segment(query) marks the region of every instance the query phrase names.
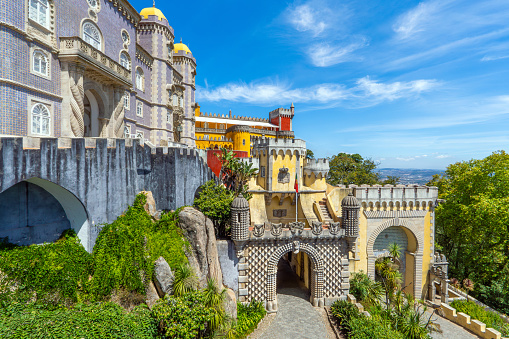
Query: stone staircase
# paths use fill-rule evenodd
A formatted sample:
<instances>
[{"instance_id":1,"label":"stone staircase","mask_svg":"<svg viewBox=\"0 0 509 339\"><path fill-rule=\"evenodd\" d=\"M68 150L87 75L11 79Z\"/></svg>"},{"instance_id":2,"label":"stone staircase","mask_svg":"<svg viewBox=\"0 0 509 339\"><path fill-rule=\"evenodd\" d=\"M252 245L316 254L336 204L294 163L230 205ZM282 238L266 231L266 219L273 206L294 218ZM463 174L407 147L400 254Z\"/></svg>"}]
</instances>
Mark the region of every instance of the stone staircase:
<instances>
[{"instance_id":1,"label":"stone staircase","mask_svg":"<svg viewBox=\"0 0 509 339\"><path fill-rule=\"evenodd\" d=\"M326 198L325 198L321 201L319 201L319 206L321 213L324 218L324 224L329 225L334 221L333 218L329 212L328 208L327 207Z\"/></svg>"}]
</instances>

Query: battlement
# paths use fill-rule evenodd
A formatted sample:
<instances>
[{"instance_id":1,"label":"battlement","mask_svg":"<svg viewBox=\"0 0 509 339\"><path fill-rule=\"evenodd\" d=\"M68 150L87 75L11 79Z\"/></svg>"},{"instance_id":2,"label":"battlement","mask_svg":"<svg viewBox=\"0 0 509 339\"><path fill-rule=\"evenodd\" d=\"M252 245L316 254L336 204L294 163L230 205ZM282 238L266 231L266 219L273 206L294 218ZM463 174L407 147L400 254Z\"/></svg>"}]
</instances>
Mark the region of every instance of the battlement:
<instances>
[{"instance_id":1,"label":"battlement","mask_svg":"<svg viewBox=\"0 0 509 339\"><path fill-rule=\"evenodd\" d=\"M172 149L180 155L195 156L199 156L197 149L189 148L185 144L176 143L172 143L168 146L160 147L155 147L147 141L142 139L104 138L68 138L64 137L56 138L24 137L0 137L0 149L5 145L12 145L24 150L40 150L49 148L64 149L69 149L75 147L79 147L87 149L100 148L107 148L114 149L120 147L130 148L138 146L149 148L152 154L168 154Z\"/></svg>"},{"instance_id":2,"label":"battlement","mask_svg":"<svg viewBox=\"0 0 509 339\"><path fill-rule=\"evenodd\" d=\"M292 109L279 108L274 110L269 113L269 117L270 119L274 118L278 116L284 115L288 116L293 117L294 113Z\"/></svg>"},{"instance_id":3,"label":"battlement","mask_svg":"<svg viewBox=\"0 0 509 339\"><path fill-rule=\"evenodd\" d=\"M258 148L274 147L275 148L301 148L306 149L306 141L299 139L292 139L272 138L261 138L253 141L253 149Z\"/></svg>"},{"instance_id":4,"label":"battlement","mask_svg":"<svg viewBox=\"0 0 509 339\"><path fill-rule=\"evenodd\" d=\"M324 158L322 159L313 159L307 160L306 164L304 166L304 174L309 175L313 173L317 176L319 174L323 175L324 176L328 173L329 169L329 160Z\"/></svg>"},{"instance_id":5,"label":"battlement","mask_svg":"<svg viewBox=\"0 0 509 339\"><path fill-rule=\"evenodd\" d=\"M268 119L252 117L236 116L230 116L223 114L214 113L200 112L200 117L211 117L216 118L240 120L244 121L263 122L269 122L269 120Z\"/></svg>"},{"instance_id":6,"label":"battlement","mask_svg":"<svg viewBox=\"0 0 509 339\"><path fill-rule=\"evenodd\" d=\"M255 168L259 169L260 167L260 163L259 158L239 158L239 160L243 162L248 164L252 164L252 168Z\"/></svg>"}]
</instances>

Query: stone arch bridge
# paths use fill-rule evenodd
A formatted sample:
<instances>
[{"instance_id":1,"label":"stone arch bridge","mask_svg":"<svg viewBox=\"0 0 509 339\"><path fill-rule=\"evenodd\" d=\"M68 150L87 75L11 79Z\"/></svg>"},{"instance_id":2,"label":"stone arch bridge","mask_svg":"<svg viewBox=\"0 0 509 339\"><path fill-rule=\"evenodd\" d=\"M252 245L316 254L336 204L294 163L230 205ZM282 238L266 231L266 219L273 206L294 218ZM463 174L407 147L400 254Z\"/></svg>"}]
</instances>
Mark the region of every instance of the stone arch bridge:
<instances>
[{"instance_id":1,"label":"stone arch bridge","mask_svg":"<svg viewBox=\"0 0 509 339\"><path fill-rule=\"evenodd\" d=\"M102 224L112 222L133 202L137 193L143 190L151 191L159 209L171 210L183 205L192 205L197 187L214 177L207 165L195 150L173 147L150 147L139 140L130 139L82 138L0 138L0 222L0 237L8 237L10 242L22 245L54 241L65 228L73 228L88 251L92 249Z\"/></svg>"}]
</instances>

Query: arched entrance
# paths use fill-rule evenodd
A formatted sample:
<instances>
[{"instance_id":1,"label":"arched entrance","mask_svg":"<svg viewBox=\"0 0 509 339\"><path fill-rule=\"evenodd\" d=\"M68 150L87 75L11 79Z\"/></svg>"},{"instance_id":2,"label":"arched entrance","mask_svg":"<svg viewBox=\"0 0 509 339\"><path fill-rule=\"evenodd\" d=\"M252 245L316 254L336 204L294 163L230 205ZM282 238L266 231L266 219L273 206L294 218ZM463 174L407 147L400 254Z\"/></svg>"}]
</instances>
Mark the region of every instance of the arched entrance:
<instances>
[{"instance_id":1,"label":"arched entrance","mask_svg":"<svg viewBox=\"0 0 509 339\"><path fill-rule=\"evenodd\" d=\"M88 215L84 206L72 193L60 186L49 181L38 178L33 178L17 183L1 193L0 198L0 237L7 237L9 242L20 245L38 244L56 241L65 229L73 228L87 251L91 251L89 244L89 226Z\"/></svg>"},{"instance_id":2,"label":"arched entrance","mask_svg":"<svg viewBox=\"0 0 509 339\"><path fill-rule=\"evenodd\" d=\"M394 264L398 266L398 270L402 275L402 281L401 286L405 286L405 278L406 266L405 253L409 251L408 244L408 238L405 232L402 227L393 226L386 229L379 234L374 243L373 248L373 252L377 259L377 261L392 256L389 252L390 246L393 244L397 244L400 248L399 257L395 258Z\"/></svg>"},{"instance_id":3,"label":"arched entrance","mask_svg":"<svg viewBox=\"0 0 509 339\"><path fill-rule=\"evenodd\" d=\"M422 283L423 247L424 237L423 232L418 230L415 226L403 219L396 218L385 222L376 228L369 238L367 246L368 264L368 273L373 279L375 276L375 264L377 259L384 256L383 252L387 252L385 248L391 243L398 243L401 247L405 246L405 250L402 254L400 261L400 267L403 266L405 272L403 278L405 289L408 293L412 293L415 297L420 298L422 293L421 288Z\"/></svg>"},{"instance_id":4,"label":"arched entrance","mask_svg":"<svg viewBox=\"0 0 509 339\"><path fill-rule=\"evenodd\" d=\"M103 136L104 105L101 96L97 94L96 89L89 89L85 91L84 100L84 137L99 137Z\"/></svg>"},{"instance_id":5,"label":"arched entrance","mask_svg":"<svg viewBox=\"0 0 509 339\"><path fill-rule=\"evenodd\" d=\"M297 241L293 241L277 248L269 258L267 272L267 312L277 312L277 282L278 262L284 255L290 252L296 254L301 251L307 254L311 262L311 275L310 294L311 292L310 302L316 307L324 307L324 293L323 289L324 283L324 264L322 259L317 250L311 245Z\"/></svg>"}]
</instances>

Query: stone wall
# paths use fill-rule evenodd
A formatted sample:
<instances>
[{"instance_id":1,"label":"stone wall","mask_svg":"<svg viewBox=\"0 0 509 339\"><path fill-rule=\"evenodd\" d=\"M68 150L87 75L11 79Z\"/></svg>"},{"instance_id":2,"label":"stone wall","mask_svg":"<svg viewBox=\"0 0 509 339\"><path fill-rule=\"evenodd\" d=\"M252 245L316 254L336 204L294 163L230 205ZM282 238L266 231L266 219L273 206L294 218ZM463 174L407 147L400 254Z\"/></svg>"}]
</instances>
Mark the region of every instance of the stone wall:
<instances>
[{"instance_id":1,"label":"stone wall","mask_svg":"<svg viewBox=\"0 0 509 339\"><path fill-rule=\"evenodd\" d=\"M61 204L72 227L76 232L87 250L91 251L100 228L100 224L113 222L133 202L137 193L143 190L152 191L158 208L170 210L193 203L195 192L200 185L213 178L212 172L195 150L178 148L150 148L137 140L125 139L82 138L76 139L58 138L0 138L0 194L22 181L27 181L45 189ZM13 230L12 238L20 237L26 225L12 224L8 228Z\"/></svg>"}]
</instances>

